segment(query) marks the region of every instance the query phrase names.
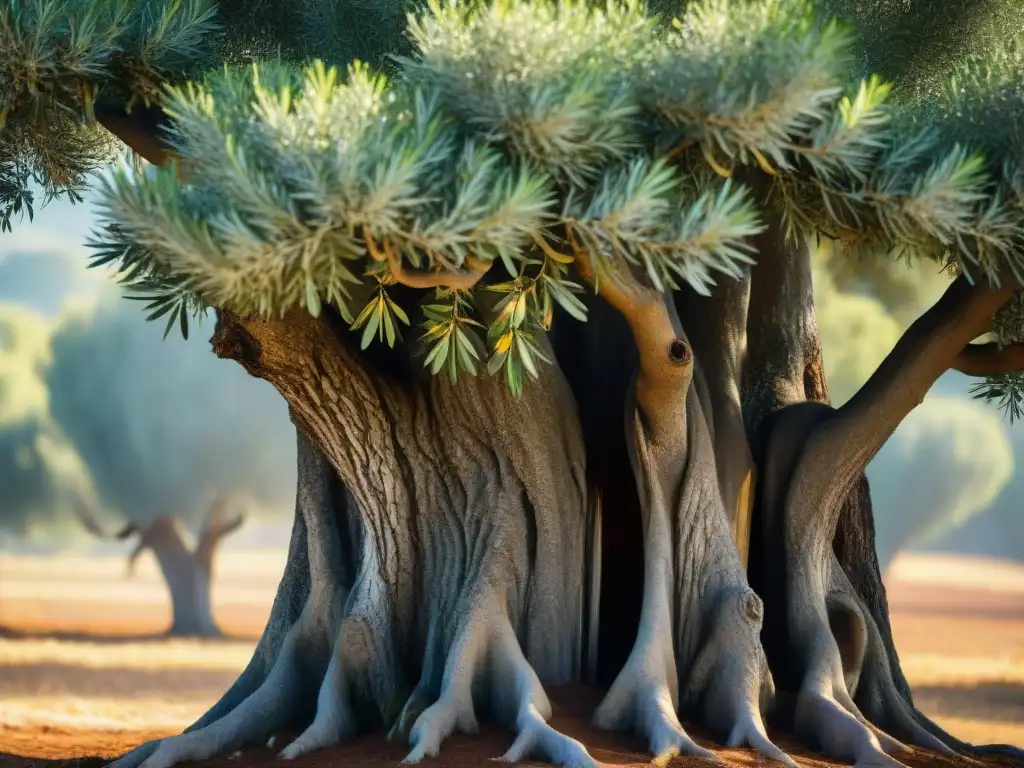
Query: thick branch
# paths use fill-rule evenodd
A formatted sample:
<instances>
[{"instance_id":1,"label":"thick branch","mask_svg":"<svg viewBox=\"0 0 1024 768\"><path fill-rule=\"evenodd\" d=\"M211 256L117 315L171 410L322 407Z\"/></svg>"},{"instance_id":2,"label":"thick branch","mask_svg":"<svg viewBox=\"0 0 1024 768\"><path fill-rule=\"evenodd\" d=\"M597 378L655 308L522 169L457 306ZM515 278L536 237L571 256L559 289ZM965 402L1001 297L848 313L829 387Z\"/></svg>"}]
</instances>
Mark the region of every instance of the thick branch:
<instances>
[{"instance_id":1,"label":"thick branch","mask_svg":"<svg viewBox=\"0 0 1024 768\"><path fill-rule=\"evenodd\" d=\"M995 288L985 285L972 285L963 275L955 280L936 304L914 322L871 377L851 399L817 427L809 436L795 475L791 496L821 511L821 517L813 524L834 527L844 498L868 463L911 410L919 404L938 378L953 366L966 346L990 327L991 317L1011 296L1013 287Z\"/></svg>"},{"instance_id":2,"label":"thick branch","mask_svg":"<svg viewBox=\"0 0 1024 768\"><path fill-rule=\"evenodd\" d=\"M941 298L910 327L872 376L850 400L838 410L839 419L833 422L842 425L848 452L854 450L860 455L870 448L870 455L877 451L906 415L921 402L936 380L956 363L969 343L989 329L992 316L1011 296L1013 287L993 288L986 285L971 285L965 276L959 276Z\"/></svg>"},{"instance_id":3,"label":"thick branch","mask_svg":"<svg viewBox=\"0 0 1024 768\"><path fill-rule=\"evenodd\" d=\"M968 344L957 356L951 368L966 375L978 377L992 376L1019 372L1024 370L1024 344L1017 344L1002 346L996 343L986 343L982 344Z\"/></svg>"},{"instance_id":4,"label":"thick branch","mask_svg":"<svg viewBox=\"0 0 1024 768\"><path fill-rule=\"evenodd\" d=\"M636 400L648 422L648 428L657 430L657 423L681 425L681 414L665 412L668 403L685 403L685 398L680 396L688 387L693 371L693 356L688 344L680 336L674 306L670 307L665 296L641 285L628 274L621 274L617 280L606 279L598 282L598 291L605 300L624 317L631 330L640 357L640 369L635 392ZM596 283L595 271L586 254L581 250L577 252L578 269L585 279Z\"/></svg>"},{"instance_id":5,"label":"thick branch","mask_svg":"<svg viewBox=\"0 0 1024 768\"><path fill-rule=\"evenodd\" d=\"M154 106L150 107L136 106L130 111L126 110L123 104L102 101L96 103L93 110L97 122L119 139L141 157L156 166L165 166L173 157L173 152L165 136L165 131L170 125L170 119L160 107Z\"/></svg>"}]
</instances>

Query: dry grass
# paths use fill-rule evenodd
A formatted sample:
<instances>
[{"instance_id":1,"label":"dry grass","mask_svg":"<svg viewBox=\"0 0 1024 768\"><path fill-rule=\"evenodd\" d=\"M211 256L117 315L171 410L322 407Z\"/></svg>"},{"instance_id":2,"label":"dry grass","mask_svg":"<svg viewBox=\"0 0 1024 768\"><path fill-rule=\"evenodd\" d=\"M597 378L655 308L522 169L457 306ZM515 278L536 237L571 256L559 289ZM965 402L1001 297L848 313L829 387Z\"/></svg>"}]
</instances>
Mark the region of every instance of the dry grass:
<instances>
[{"instance_id":1,"label":"dry grass","mask_svg":"<svg viewBox=\"0 0 1024 768\"><path fill-rule=\"evenodd\" d=\"M284 557L283 552L225 553L214 598L216 616L233 638L213 641L167 640L158 636L170 619L163 587L152 561L141 562L137 579L126 581L120 559L0 557L0 625L10 631L0 638L0 752L39 757L70 757L89 754L113 755L146 738L176 732L200 715L229 685L248 660L270 606ZM899 561L891 574L889 589L895 635L902 661L922 709L955 734L968 741L1024 744L1024 568L974 561L916 558Z\"/></svg>"}]
</instances>

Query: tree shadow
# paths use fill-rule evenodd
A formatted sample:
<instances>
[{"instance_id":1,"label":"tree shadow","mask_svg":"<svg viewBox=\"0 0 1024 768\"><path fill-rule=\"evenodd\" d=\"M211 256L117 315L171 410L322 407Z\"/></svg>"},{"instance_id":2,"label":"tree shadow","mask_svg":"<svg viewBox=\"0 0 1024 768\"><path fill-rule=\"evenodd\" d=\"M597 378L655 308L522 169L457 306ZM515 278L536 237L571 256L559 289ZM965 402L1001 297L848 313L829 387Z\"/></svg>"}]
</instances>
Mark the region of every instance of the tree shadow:
<instances>
[{"instance_id":1,"label":"tree shadow","mask_svg":"<svg viewBox=\"0 0 1024 768\"><path fill-rule=\"evenodd\" d=\"M0 699L7 692L40 691L55 692L66 698L78 697L87 698L99 692L122 701L145 699L171 699L187 691L189 696L213 701L234 682L240 670L233 666L195 669L176 666L137 668L119 666L105 667L92 667L60 662L39 662L4 665L0 685Z\"/></svg>"},{"instance_id":2,"label":"tree shadow","mask_svg":"<svg viewBox=\"0 0 1024 768\"><path fill-rule=\"evenodd\" d=\"M54 759L25 757L6 752L0 752L0 767L5 768L102 768L110 762L109 758L97 757L90 757Z\"/></svg>"}]
</instances>

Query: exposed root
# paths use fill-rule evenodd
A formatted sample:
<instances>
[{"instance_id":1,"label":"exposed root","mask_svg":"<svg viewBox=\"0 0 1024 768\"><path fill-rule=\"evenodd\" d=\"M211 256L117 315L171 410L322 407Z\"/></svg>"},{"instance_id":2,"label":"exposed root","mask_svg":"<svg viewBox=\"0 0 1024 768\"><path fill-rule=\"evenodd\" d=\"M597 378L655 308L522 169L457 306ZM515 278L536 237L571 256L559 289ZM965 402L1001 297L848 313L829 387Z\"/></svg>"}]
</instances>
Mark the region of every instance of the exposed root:
<instances>
[{"instance_id":1,"label":"exposed root","mask_svg":"<svg viewBox=\"0 0 1024 768\"><path fill-rule=\"evenodd\" d=\"M314 611L310 611L305 621L300 621L287 639L277 663L262 686L226 716L204 728L163 740L152 754L142 763L141 768L167 768L185 761L202 760L249 746L265 743L275 733L288 725L297 710L301 710L305 697L311 693L309 681L323 678L330 659L330 627L316 624Z\"/></svg>"},{"instance_id":2,"label":"exposed root","mask_svg":"<svg viewBox=\"0 0 1024 768\"><path fill-rule=\"evenodd\" d=\"M554 730L547 722L551 715L551 706L536 674L525 658L511 626L506 618L502 618L498 624L491 657L493 672L492 684L496 690L511 690L515 692L515 727L518 733L516 739L501 760L508 762L517 762L527 757L540 758L570 768L596 768L596 763L580 742Z\"/></svg>"},{"instance_id":3,"label":"exposed root","mask_svg":"<svg viewBox=\"0 0 1024 768\"><path fill-rule=\"evenodd\" d=\"M413 748L403 762L407 764L420 762L424 757L436 757L442 742L456 731L468 734L477 734L478 727L472 696L472 688L487 649L489 626L494 619L489 613L494 609L487 598L479 598L477 606L467 605L445 664L439 698L416 717L408 737ZM418 697L417 704L404 710L411 713L422 699Z\"/></svg>"},{"instance_id":4,"label":"exposed root","mask_svg":"<svg viewBox=\"0 0 1024 768\"><path fill-rule=\"evenodd\" d=\"M729 747L747 746L769 758L790 765L796 764L768 738L762 717L762 710L774 697L774 687L758 637L763 614L762 602L749 588L742 586L724 590L710 621L711 630L690 669L683 698L697 708L702 707L705 723L719 731L731 723L726 742Z\"/></svg>"},{"instance_id":5,"label":"exposed root","mask_svg":"<svg viewBox=\"0 0 1024 768\"><path fill-rule=\"evenodd\" d=\"M638 642L629 660L595 714L594 723L597 727L609 730L630 730L645 736L655 765L662 766L678 755L688 755L709 760L716 760L714 753L700 746L686 734L676 713L678 698L674 659L667 664L655 642L647 643Z\"/></svg>"},{"instance_id":6,"label":"exposed root","mask_svg":"<svg viewBox=\"0 0 1024 768\"><path fill-rule=\"evenodd\" d=\"M253 658L237 682L209 712L182 735L144 744L113 763L112 768L165 768L186 760L198 760L266 741L302 712L332 661L331 655L350 581L346 567L349 557L337 521L345 521L346 499L331 482L330 468L322 454L300 430L297 439L298 467L297 519L289 552L289 559L268 626ZM296 617L296 602L301 600L301 610Z\"/></svg>"},{"instance_id":7,"label":"exposed root","mask_svg":"<svg viewBox=\"0 0 1024 768\"><path fill-rule=\"evenodd\" d=\"M775 576L783 581L769 590L777 596L768 608L777 611L784 605L784 616L776 616L775 632L781 620L787 642L784 648L787 678L797 691L793 728L807 743L831 758L852 762L858 768L904 765L897 758L909 748L894 733L911 745L945 753L951 751L918 722L913 709L897 689L880 632L841 567L831 545L844 494L800 481L795 469L803 461L814 461L805 448L807 437L833 417L834 410L824 405L805 404L790 409L776 426L769 445L762 502L767 541L772 548L769 562L780 565ZM843 466L843 477L859 475L858 465ZM868 717L855 702L855 696L868 705Z\"/></svg>"},{"instance_id":8,"label":"exposed root","mask_svg":"<svg viewBox=\"0 0 1024 768\"><path fill-rule=\"evenodd\" d=\"M944 754L953 754L955 750L925 726L932 724L924 716L919 714L910 702L902 695L895 682L881 633L867 609L860 603L859 598L854 598L857 602L857 614L864 623L867 643L862 667L856 685L848 685L848 689L861 703L857 710L863 711L865 721L872 723L872 728L881 725L909 744ZM876 728L876 736L880 733Z\"/></svg>"},{"instance_id":9,"label":"exposed root","mask_svg":"<svg viewBox=\"0 0 1024 768\"><path fill-rule=\"evenodd\" d=\"M300 432L298 512L306 523L309 586L301 613L293 622L268 674L201 726L128 755L117 768L164 768L265 743L279 731L306 727L279 755L286 761L346 739L383 721L394 737L409 736L409 764L434 755L452 732L476 732L477 711L515 729L517 736L505 759L532 754L574 768L595 768L584 746L548 727L551 708L540 682L564 683L580 677L588 509L582 446L569 392L555 367L521 399L512 398L501 379L482 376L456 388L438 380L412 384L379 380L324 323L299 315L279 321L250 320L243 330L250 337L243 362L249 371L267 379L287 397ZM410 692L405 675L417 654L422 658L420 683ZM224 317L218 326L221 342L241 319Z\"/></svg>"},{"instance_id":10,"label":"exposed root","mask_svg":"<svg viewBox=\"0 0 1024 768\"><path fill-rule=\"evenodd\" d=\"M851 762L859 768L877 768L903 765L892 755L908 750L901 742L871 724L858 709L849 693L848 682L859 679L862 656L847 659L848 665L851 661L857 666L844 668L843 658L837 638L830 629L827 616L823 617L819 611L807 611L806 595L810 592L804 588L802 604L791 613L791 619L798 628L796 636L803 638L801 658L805 659L806 669L797 697L794 718L795 731L810 745L831 757ZM863 616L857 611L858 632L863 626Z\"/></svg>"},{"instance_id":11,"label":"exposed root","mask_svg":"<svg viewBox=\"0 0 1024 768\"><path fill-rule=\"evenodd\" d=\"M494 593L486 589L472 600L473 604L460 612L463 617L445 663L439 696L434 703L422 710L412 726L409 738L413 748L402 763L414 765L426 757L437 757L443 741L456 732L472 734L477 732L477 719L474 704L474 690L488 692L484 702L499 721L514 726L518 736L501 760L515 762L527 757L537 757L570 768L595 768L596 763L579 742L555 731L546 722L551 716L550 704L537 676L525 657L502 605ZM403 712L406 721L421 706L428 683L417 688Z\"/></svg>"},{"instance_id":12,"label":"exposed root","mask_svg":"<svg viewBox=\"0 0 1024 768\"><path fill-rule=\"evenodd\" d=\"M343 659L343 649L340 642L336 646L318 695L316 715L311 725L279 754L282 759L290 760L323 747L342 742L356 735L357 730L355 716L352 708Z\"/></svg>"},{"instance_id":13,"label":"exposed root","mask_svg":"<svg viewBox=\"0 0 1024 768\"><path fill-rule=\"evenodd\" d=\"M660 488L648 489L647 499L655 498L655 504L645 504L645 586L638 636L626 664L595 713L594 724L608 730L632 730L648 739L648 747L657 765L663 765L680 753L714 761L714 754L696 743L685 732L676 713L678 706L678 681L672 633L671 581L674 574L671 549L672 533L667 511L662 503L664 495ZM640 466L649 465L651 456L638 417L634 422L637 462Z\"/></svg>"}]
</instances>

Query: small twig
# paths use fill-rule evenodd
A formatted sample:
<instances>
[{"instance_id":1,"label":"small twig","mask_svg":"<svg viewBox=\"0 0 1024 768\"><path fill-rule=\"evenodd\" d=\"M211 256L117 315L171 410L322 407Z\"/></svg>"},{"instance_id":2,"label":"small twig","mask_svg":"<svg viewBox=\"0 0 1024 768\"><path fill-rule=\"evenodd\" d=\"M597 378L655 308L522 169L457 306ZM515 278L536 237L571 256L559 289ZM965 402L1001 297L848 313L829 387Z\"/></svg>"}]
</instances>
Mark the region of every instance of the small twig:
<instances>
[{"instance_id":1,"label":"small twig","mask_svg":"<svg viewBox=\"0 0 1024 768\"><path fill-rule=\"evenodd\" d=\"M392 280L409 288L420 289L445 288L452 290L468 290L474 287L490 268L491 263L468 256L466 262L469 268L466 272L455 273L408 270L401 264L401 260L386 238L382 244L383 250L375 242L373 237L367 233L365 240L371 256L376 262L387 262Z\"/></svg>"}]
</instances>

